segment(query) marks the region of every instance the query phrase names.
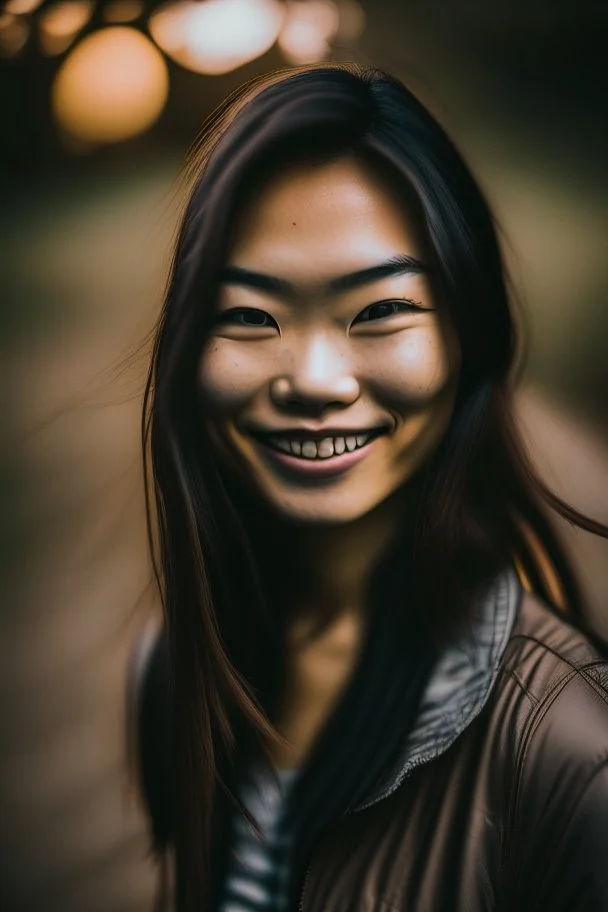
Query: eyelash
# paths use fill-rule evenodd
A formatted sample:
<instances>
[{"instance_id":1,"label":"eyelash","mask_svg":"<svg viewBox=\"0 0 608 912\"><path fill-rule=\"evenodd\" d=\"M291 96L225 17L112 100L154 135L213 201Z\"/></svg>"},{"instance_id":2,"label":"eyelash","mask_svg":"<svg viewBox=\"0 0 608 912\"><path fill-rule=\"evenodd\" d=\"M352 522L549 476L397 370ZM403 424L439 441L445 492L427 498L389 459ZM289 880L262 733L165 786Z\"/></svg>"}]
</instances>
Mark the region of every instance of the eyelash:
<instances>
[{"instance_id":1,"label":"eyelash","mask_svg":"<svg viewBox=\"0 0 608 912\"><path fill-rule=\"evenodd\" d=\"M365 308L361 313L364 313L374 307L382 305L395 304L403 306L406 312L424 312L432 309L423 307L420 302L416 302L409 299L387 299L387 300L376 302ZM219 322L231 322L228 318L237 314L248 313L258 313L266 316L270 316L260 309L254 308L234 308L221 313L218 317ZM261 324L252 324L240 323L241 326L248 326L254 328L269 328ZM379 320L363 320L362 322L377 322ZM394 316L395 312L385 315L386 316Z\"/></svg>"}]
</instances>

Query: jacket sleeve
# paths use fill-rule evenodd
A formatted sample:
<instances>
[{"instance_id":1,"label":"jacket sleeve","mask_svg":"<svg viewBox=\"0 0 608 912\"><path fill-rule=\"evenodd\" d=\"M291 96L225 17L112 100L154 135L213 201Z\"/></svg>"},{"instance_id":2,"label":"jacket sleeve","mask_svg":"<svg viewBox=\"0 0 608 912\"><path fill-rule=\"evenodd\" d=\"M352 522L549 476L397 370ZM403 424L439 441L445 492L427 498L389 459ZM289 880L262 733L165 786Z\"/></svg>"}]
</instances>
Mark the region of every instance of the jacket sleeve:
<instances>
[{"instance_id":1,"label":"jacket sleeve","mask_svg":"<svg viewBox=\"0 0 608 912\"><path fill-rule=\"evenodd\" d=\"M554 834L551 847L553 856L543 871L538 871L536 896L532 908L554 912L597 912L608 909L608 756L591 773L582 785L579 798L569 818L563 821L560 831Z\"/></svg>"}]
</instances>

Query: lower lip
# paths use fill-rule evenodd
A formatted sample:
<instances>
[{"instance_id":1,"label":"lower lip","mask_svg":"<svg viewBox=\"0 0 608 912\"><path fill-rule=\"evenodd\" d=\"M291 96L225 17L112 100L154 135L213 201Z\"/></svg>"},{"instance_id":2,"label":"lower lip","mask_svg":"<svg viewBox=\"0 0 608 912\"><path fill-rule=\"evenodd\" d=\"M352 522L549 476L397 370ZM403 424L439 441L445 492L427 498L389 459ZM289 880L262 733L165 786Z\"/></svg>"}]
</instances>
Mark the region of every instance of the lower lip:
<instances>
[{"instance_id":1,"label":"lower lip","mask_svg":"<svg viewBox=\"0 0 608 912\"><path fill-rule=\"evenodd\" d=\"M256 442L261 448L264 454L277 463L307 477L324 478L338 475L358 462L371 452L379 437L376 437L363 446L351 452L346 451L344 454L323 459L306 459L278 451L258 438L254 438Z\"/></svg>"}]
</instances>

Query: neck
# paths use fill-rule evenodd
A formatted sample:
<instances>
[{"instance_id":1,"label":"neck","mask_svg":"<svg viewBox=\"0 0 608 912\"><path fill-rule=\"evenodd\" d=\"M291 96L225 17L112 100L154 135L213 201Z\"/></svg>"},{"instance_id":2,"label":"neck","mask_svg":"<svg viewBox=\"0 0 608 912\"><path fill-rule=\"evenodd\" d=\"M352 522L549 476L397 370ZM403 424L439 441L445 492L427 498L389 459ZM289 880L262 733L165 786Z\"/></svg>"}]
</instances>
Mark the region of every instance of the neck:
<instances>
[{"instance_id":1,"label":"neck","mask_svg":"<svg viewBox=\"0 0 608 912\"><path fill-rule=\"evenodd\" d=\"M364 610L367 588L375 568L397 537L407 540L411 538L416 496L412 486L405 486L363 517L344 525L330 527L298 526L267 514L256 513L257 530L252 541L264 541L263 565L271 576L274 590L281 603L287 606L292 619L316 624L330 617L359 616Z\"/></svg>"}]
</instances>

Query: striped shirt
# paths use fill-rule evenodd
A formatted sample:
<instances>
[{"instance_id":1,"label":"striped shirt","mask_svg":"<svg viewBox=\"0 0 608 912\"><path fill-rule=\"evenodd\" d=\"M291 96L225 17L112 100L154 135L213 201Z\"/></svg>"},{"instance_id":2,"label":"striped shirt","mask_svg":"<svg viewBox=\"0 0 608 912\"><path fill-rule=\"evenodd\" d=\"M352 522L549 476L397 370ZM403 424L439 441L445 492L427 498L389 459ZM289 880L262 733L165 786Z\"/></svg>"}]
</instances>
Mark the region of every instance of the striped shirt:
<instances>
[{"instance_id":1,"label":"striped shirt","mask_svg":"<svg viewBox=\"0 0 608 912\"><path fill-rule=\"evenodd\" d=\"M283 912L287 904L287 885L289 877L289 862L291 839L284 823L285 798L297 774L297 770L278 770L278 784L267 776L245 784L240 790L240 796L245 806L261 827L265 839L260 840L246 820L240 815L234 816L231 837L231 855L221 901L218 912Z\"/></svg>"}]
</instances>

